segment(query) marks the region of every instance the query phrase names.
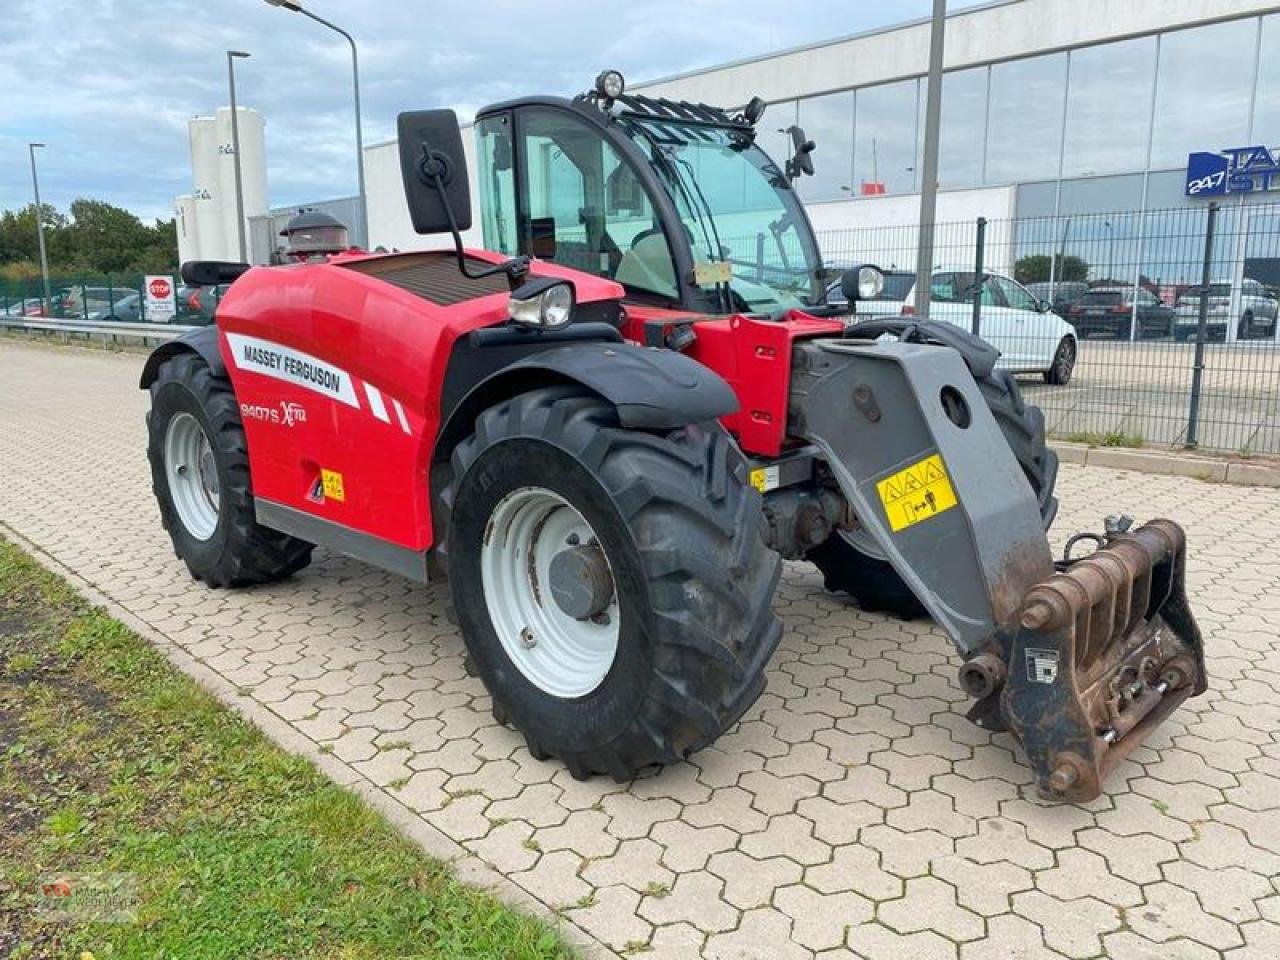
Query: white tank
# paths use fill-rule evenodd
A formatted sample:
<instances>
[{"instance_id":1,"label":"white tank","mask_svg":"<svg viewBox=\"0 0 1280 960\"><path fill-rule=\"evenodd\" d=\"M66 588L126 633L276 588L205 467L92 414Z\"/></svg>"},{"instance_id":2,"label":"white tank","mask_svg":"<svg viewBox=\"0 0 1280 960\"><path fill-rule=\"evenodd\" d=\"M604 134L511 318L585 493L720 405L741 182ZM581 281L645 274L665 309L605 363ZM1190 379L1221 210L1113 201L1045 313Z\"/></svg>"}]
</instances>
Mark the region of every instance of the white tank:
<instances>
[{"instance_id":1,"label":"white tank","mask_svg":"<svg viewBox=\"0 0 1280 960\"><path fill-rule=\"evenodd\" d=\"M202 259L229 259L229 248L225 241L224 217L222 210L224 200L220 175L219 141L216 118L212 116L196 116L189 121L189 133L193 180L193 203L195 219L196 246Z\"/></svg>"},{"instance_id":2,"label":"white tank","mask_svg":"<svg viewBox=\"0 0 1280 960\"><path fill-rule=\"evenodd\" d=\"M196 206L194 197L190 195L182 195L175 198L175 207L174 212L177 237L179 264L194 260L202 259L197 231Z\"/></svg>"},{"instance_id":3,"label":"white tank","mask_svg":"<svg viewBox=\"0 0 1280 960\"><path fill-rule=\"evenodd\" d=\"M248 219L268 213L263 119L258 111L244 107L237 107L240 151L243 205L247 248L248 244ZM220 207L226 260L240 260L239 235L236 220L235 165L230 107L217 109L216 118L218 141L218 175L223 201Z\"/></svg>"}]
</instances>

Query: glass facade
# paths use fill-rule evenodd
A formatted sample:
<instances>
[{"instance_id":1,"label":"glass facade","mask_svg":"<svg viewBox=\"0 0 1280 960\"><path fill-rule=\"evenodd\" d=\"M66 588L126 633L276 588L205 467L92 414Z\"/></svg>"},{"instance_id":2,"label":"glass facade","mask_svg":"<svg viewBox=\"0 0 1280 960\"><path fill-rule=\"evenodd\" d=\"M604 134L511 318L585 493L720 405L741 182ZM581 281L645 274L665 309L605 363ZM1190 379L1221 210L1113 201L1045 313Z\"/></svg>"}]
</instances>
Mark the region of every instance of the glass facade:
<instances>
[{"instance_id":1,"label":"glass facade","mask_svg":"<svg viewBox=\"0 0 1280 960\"><path fill-rule=\"evenodd\" d=\"M1271 13L945 73L938 184L944 189L1051 181L1056 202L1061 202L1069 181L1102 177L1116 182L1099 190L1116 197L1123 185L1115 175L1185 169L1188 153L1256 143L1280 146L1280 15ZM787 144L775 130L798 121L817 145L814 176L799 184L806 202L832 201L860 195L913 193L919 189L926 80L915 78L772 105L761 145L781 162L787 157ZM1120 205L1134 207L1137 198L1130 193Z\"/></svg>"}]
</instances>

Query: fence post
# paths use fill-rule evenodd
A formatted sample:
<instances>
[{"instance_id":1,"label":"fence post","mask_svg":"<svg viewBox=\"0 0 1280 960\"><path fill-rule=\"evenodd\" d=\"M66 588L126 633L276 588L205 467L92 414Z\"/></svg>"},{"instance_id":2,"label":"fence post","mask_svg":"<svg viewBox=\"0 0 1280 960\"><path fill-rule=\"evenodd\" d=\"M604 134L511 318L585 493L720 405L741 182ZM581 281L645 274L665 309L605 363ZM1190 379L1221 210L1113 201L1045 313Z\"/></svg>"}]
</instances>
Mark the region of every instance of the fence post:
<instances>
[{"instance_id":1,"label":"fence post","mask_svg":"<svg viewBox=\"0 0 1280 960\"><path fill-rule=\"evenodd\" d=\"M1205 345L1207 330L1208 294L1211 281L1214 236L1219 205L1215 202L1208 206L1198 316L1196 343L1186 441L1185 446L1192 449L1198 445L1198 431Z\"/></svg>"},{"instance_id":2,"label":"fence post","mask_svg":"<svg viewBox=\"0 0 1280 960\"><path fill-rule=\"evenodd\" d=\"M976 222L975 265L973 282L972 333L976 336L980 336L981 322L981 307L982 297L985 285L984 265L985 251L985 234L987 222L986 217L979 217Z\"/></svg>"}]
</instances>

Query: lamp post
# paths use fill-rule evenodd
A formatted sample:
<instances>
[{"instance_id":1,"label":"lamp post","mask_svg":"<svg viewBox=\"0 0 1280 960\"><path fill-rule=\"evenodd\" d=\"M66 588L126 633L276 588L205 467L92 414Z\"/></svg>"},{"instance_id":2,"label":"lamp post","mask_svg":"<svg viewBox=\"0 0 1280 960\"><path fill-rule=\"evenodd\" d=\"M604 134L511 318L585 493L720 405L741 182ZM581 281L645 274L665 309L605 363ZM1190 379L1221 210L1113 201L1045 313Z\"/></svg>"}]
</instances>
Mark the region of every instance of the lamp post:
<instances>
[{"instance_id":1,"label":"lamp post","mask_svg":"<svg viewBox=\"0 0 1280 960\"><path fill-rule=\"evenodd\" d=\"M33 188L39 252L43 285L44 305L46 316L51 312L51 289L41 203L38 184L37 170L34 151L38 148L46 148L44 143L29 142L29 149Z\"/></svg>"},{"instance_id":2,"label":"lamp post","mask_svg":"<svg viewBox=\"0 0 1280 960\"><path fill-rule=\"evenodd\" d=\"M941 95L946 9L946 0L933 0L929 52L924 145L916 271L916 310L921 317L928 318L931 298L931 286L933 263L941 105Z\"/></svg>"},{"instance_id":3,"label":"lamp post","mask_svg":"<svg viewBox=\"0 0 1280 960\"><path fill-rule=\"evenodd\" d=\"M226 52L229 86L234 173L239 258L241 262L248 262L244 211L240 146L238 132L238 113L235 88L234 59L247 58L251 55L244 51L229 50Z\"/></svg>"},{"instance_id":4,"label":"lamp post","mask_svg":"<svg viewBox=\"0 0 1280 960\"><path fill-rule=\"evenodd\" d=\"M356 43L350 33L333 23L304 8L300 0L265 0L268 4L302 14L307 17L344 37L350 46L351 51L355 120L355 130L357 155L358 197L361 237L362 244L367 247L370 241L369 237L367 204L363 158L363 149L358 58Z\"/></svg>"}]
</instances>

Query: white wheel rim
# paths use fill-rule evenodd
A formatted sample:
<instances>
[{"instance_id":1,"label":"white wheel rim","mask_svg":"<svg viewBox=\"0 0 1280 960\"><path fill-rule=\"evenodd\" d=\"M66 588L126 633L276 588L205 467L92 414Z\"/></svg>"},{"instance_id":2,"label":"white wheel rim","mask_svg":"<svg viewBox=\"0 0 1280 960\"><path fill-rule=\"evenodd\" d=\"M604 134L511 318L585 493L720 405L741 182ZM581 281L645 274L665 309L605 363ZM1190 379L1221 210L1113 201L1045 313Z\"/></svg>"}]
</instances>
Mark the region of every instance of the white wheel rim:
<instances>
[{"instance_id":1,"label":"white wheel rim","mask_svg":"<svg viewBox=\"0 0 1280 960\"><path fill-rule=\"evenodd\" d=\"M620 617L616 594L601 615L589 620L574 619L561 609L551 594L549 570L553 557L570 546L600 544L597 535L583 516L560 495L541 487L523 487L508 493L494 508L487 523L480 559L483 590L490 619L506 654L523 676L545 693L564 699L580 698L596 689L611 669L618 647Z\"/></svg>"},{"instance_id":2,"label":"white wheel rim","mask_svg":"<svg viewBox=\"0 0 1280 960\"><path fill-rule=\"evenodd\" d=\"M208 540L216 529L219 515L220 491L216 463L212 448L202 426L194 416L185 412L174 415L167 427L164 446L164 461L171 499L181 522L189 534L199 540Z\"/></svg>"}]
</instances>

